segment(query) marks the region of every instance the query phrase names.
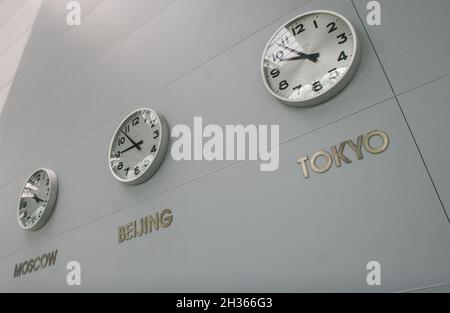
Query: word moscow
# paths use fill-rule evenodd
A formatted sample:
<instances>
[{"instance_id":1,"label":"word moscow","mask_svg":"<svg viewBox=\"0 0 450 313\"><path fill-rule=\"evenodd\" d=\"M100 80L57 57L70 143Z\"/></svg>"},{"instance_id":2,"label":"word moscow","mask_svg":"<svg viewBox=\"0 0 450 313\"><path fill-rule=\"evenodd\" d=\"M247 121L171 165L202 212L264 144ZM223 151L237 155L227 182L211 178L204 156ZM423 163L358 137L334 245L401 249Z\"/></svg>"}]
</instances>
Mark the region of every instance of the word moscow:
<instances>
[{"instance_id":1,"label":"word moscow","mask_svg":"<svg viewBox=\"0 0 450 313\"><path fill-rule=\"evenodd\" d=\"M384 132L379 130L369 131L366 135L358 135L356 143L351 140L348 140L340 143L338 147L334 146L331 147L331 153L324 150L320 150L316 152L309 158L308 156L304 156L298 159L297 162L301 167L305 178L309 177L307 162L309 159L310 168L317 173L324 173L328 171L333 163L333 159L336 167L340 167L344 163L348 164L353 161L348 156L344 154L344 148L348 145L351 149L358 160L364 159L363 154L362 147L364 147L366 151L372 154L378 154L384 152L387 148L389 144L389 136ZM375 146L373 142L376 137L380 143Z\"/></svg>"},{"instance_id":2,"label":"word moscow","mask_svg":"<svg viewBox=\"0 0 450 313\"><path fill-rule=\"evenodd\" d=\"M14 274L14 278L16 278L26 274L30 274L34 271L42 270L46 268L55 264L58 250L54 250L54 251L46 253L41 256L25 261L15 265Z\"/></svg>"},{"instance_id":3,"label":"word moscow","mask_svg":"<svg viewBox=\"0 0 450 313\"><path fill-rule=\"evenodd\" d=\"M224 130L218 125L208 125L203 128L203 124L202 117L194 117L193 137L190 128L186 125L176 125L172 128L171 135L176 139L172 146L171 151L172 158L177 161L184 160L245 160L247 155L249 160L258 160L258 156L261 162L260 167L260 171L274 171L278 169L279 163L279 125L270 125L270 146L268 141L269 133L269 125L226 125ZM208 139L204 144L204 139Z\"/></svg>"}]
</instances>

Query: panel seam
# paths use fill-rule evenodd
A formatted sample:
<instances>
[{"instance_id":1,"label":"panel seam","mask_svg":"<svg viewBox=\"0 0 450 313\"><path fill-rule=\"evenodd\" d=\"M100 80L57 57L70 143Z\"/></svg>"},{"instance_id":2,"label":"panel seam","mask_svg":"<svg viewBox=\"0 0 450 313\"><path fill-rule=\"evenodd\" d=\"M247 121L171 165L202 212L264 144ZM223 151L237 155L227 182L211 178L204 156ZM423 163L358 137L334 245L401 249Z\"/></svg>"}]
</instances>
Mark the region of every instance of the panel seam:
<instances>
[{"instance_id":1,"label":"panel seam","mask_svg":"<svg viewBox=\"0 0 450 313\"><path fill-rule=\"evenodd\" d=\"M409 131L418 152L433 187L441 206L448 223L450 224L450 218L446 210L430 171L428 167L424 157L420 149L417 141L414 135L411 127L407 119L403 109L398 98L398 95L396 94L392 84L382 63L379 55L376 49L363 20L356 7L354 0L350 0L360 20L372 48L384 74L386 78L392 92L397 103L397 105L403 117L405 123Z\"/></svg>"}]
</instances>

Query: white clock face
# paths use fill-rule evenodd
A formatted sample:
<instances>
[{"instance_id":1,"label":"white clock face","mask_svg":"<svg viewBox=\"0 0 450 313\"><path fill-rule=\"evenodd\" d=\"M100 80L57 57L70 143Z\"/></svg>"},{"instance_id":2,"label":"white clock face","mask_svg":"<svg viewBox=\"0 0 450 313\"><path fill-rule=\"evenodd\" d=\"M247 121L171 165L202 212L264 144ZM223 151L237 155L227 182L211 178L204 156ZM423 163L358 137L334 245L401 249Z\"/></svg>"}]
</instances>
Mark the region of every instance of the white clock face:
<instances>
[{"instance_id":1,"label":"white clock face","mask_svg":"<svg viewBox=\"0 0 450 313\"><path fill-rule=\"evenodd\" d=\"M267 45L263 55L262 64L262 74L265 85L274 96L286 104L297 106L309 106L324 102L336 94L348 83L355 72L360 58L360 50L356 33L349 21L339 14L329 11L312 11L297 17L288 22L274 34Z\"/></svg>"},{"instance_id":2,"label":"white clock face","mask_svg":"<svg viewBox=\"0 0 450 313\"><path fill-rule=\"evenodd\" d=\"M53 171L45 169L40 169L31 175L22 190L19 201L18 210L18 220L21 227L28 230L37 230L44 225L52 214L56 202L57 192L57 180L56 175Z\"/></svg>"},{"instance_id":3,"label":"white clock face","mask_svg":"<svg viewBox=\"0 0 450 313\"><path fill-rule=\"evenodd\" d=\"M151 109L142 108L134 112L127 116L118 128L112 140L110 148L109 157L110 168L114 176L120 181L126 183L135 184L142 183L153 175L159 167L163 160L167 149L168 144L169 132L167 123L164 118Z\"/></svg>"}]
</instances>

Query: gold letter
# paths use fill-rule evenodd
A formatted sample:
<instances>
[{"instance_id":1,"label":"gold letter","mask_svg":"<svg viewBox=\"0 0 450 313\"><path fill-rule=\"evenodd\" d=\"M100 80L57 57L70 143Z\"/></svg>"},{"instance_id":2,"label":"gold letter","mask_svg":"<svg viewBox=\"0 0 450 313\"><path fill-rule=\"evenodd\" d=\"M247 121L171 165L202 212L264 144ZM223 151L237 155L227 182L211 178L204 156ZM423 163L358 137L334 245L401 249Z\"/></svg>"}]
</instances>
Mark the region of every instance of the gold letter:
<instances>
[{"instance_id":1,"label":"gold letter","mask_svg":"<svg viewBox=\"0 0 450 313\"><path fill-rule=\"evenodd\" d=\"M357 139L357 143L355 146L355 144L352 140L348 140L346 141L352 149L356 154L358 160L359 160L363 159L362 148L363 137L361 134Z\"/></svg>"},{"instance_id":2,"label":"gold letter","mask_svg":"<svg viewBox=\"0 0 450 313\"><path fill-rule=\"evenodd\" d=\"M136 235L137 237L141 237L143 235L144 231L144 220L142 217L140 220L140 229L136 228Z\"/></svg>"},{"instance_id":3,"label":"gold letter","mask_svg":"<svg viewBox=\"0 0 450 313\"><path fill-rule=\"evenodd\" d=\"M306 156L304 157L302 157L297 160L297 164L299 164L301 165L304 177L307 178L309 177L309 175L306 163L304 162L308 160L308 157Z\"/></svg>"},{"instance_id":4,"label":"gold letter","mask_svg":"<svg viewBox=\"0 0 450 313\"><path fill-rule=\"evenodd\" d=\"M169 227L171 224L173 220L173 218L172 211L169 209L165 209L161 212L160 217L160 222L162 227L165 228ZM165 219L165 215L169 215L166 217Z\"/></svg>"},{"instance_id":5,"label":"gold letter","mask_svg":"<svg viewBox=\"0 0 450 313\"><path fill-rule=\"evenodd\" d=\"M328 171L331 166L332 162L332 159L329 153L323 150L318 150L312 157L310 163L311 163L311 167L313 170L314 171L318 173L323 173L327 171ZM316 160L319 156L323 156L324 157L326 161L325 165L321 168L319 168L316 164Z\"/></svg>"},{"instance_id":6,"label":"gold letter","mask_svg":"<svg viewBox=\"0 0 450 313\"><path fill-rule=\"evenodd\" d=\"M148 220L149 230L150 234L153 230L153 225L155 226L155 230L159 230L159 213L156 213L154 218L152 215L148 216Z\"/></svg>"},{"instance_id":7,"label":"gold letter","mask_svg":"<svg viewBox=\"0 0 450 313\"><path fill-rule=\"evenodd\" d=\"M132 235L132 229L133 223L131 222L127 224L126 227L126 238L127 240L131 240L133 238Z\"/></svg>"},{"instance_id":8,"label":"gold letter","mask_svg":"<svg viewBox=\"0 0 450 313\"><path fill-rule=\"evenodd\" d=\"M389 139L386 133L377 129L366 134L364 138L364 145L366 150L370 153L374 154L378 154L384 152L387 148L389 143ZM376 148L375 148L370 145L370 139L375 136L378 136L383 139L383 143L380 147Z\"/></svg>"},{"instance_id":9,"label":"gold letter","mask_svg":"<svg viewBox=\"0 0 450 313\"><path fill-rule=\"evenodd\" d=\"M345 143L347 142L343 142L339 145L339 149L337 150L336 146L332 146L331 148L335 161L337 167L340 167L341 165L341 160L348 164L349 163L353 162L343 154L344 147L345 149Z\"/></svg>"}]
</instances>

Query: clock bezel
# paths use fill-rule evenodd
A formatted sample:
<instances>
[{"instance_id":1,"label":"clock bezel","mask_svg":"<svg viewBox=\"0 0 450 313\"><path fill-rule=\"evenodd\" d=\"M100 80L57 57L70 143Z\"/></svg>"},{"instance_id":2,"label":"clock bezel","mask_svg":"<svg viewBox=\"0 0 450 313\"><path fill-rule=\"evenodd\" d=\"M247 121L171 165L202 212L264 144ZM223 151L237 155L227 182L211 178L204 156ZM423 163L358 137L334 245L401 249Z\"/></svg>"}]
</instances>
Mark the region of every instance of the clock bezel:
<instances>
[{"instance_id":1,"label":"clock bezel","mask_svg":"<svg viewBox=\"0 0 450 313\"><path fill-rule=\"evenodd\" d=\"M153 176L157 171L161 165L166 155L169 142L169 127L167 121L164 116L160 114L154 110L146 107L142 107L131 112L124 118L116 129L111 140L108 155L108 166L110 171L117 180L121 182L126 184L135 185L143 183ZM158 145L158 149L155 155L155 157L149 167L138 176L134 178L128 179L124 179L117 175L113 170L111 163L111 154L113 147L115 139L118 133L122 128L124 124L128 122L130 117L139 112L144 110L153 112L157 117L159 121L160 125L160 133Z\"/></svg>"},{"instance_id":2,"label":"clock bezel","mask_svg":"<svg viewBox=\"0 0 450 313\"><path fill-rule=\"evenodd\" d=\"M325 102L336 96L338 94L345 88L355 75L360 63L362 53L358 33L352 23L344 16L334 11L328 10L313 10L300 14L284 23L273 34L268 41L263 51L261 62L261 73L263 82L266 88L274 98L287 105L297 107L308 107L317 105ZM328 90L315 97L305 100L287 99L279 95L273 91L267 81L264 71L264 64L266 52L273 40L279 32L289 24L301 18L316 14L328 14L333 15L343 20L349 27L353 35L354 40L353 55L353 59L343 77L332 87Z\"/></svg>"},{"instance_id":3,"label":"clock bezel","mask_svg":"<svg viewBox=\"0 0 450 313\"><path fill-rule=\"evenodd\" d=\"M36 170L28 177L21 190L18 203L17 210L17 216L18 222L21 228L25 230L32 231L36 231L42 228L48 221L52 215L55 207L58 193L58 179L56 173L52 170L44 168L41 168ZM49 178L49 194L47 204L41 217L35 225L27 227L21 223L20 216L20 208L22 197L24 191L26 186L34 175L41 171L46 172Z\"/></svg>"}]
</instances>

